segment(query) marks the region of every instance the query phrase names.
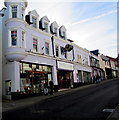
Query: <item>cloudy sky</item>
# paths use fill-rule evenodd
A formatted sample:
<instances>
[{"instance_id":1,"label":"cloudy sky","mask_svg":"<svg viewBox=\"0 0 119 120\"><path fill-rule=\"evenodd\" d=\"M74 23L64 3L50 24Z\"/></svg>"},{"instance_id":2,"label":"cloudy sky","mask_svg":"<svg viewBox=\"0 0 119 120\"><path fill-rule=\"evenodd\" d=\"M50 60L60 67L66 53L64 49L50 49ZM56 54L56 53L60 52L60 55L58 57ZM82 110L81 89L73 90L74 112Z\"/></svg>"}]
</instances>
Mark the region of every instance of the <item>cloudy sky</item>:
<instances>
[{"instance_id":1,"label":"cloudy sky","mask_svg":"<svg viewBox=\"0 0 119 120\"><path fill-rule=\"evenodd\" d=\"M56 0L50 0L50 2L46 2L49 0L28 0L29 2L28 6L26 10L26 14L30 11L35 9L38 13L40 17L46 16L49 18L50 22L57 21L57 22L59 26L63 25L65 26L67 30L67 34L68 38L74 40L74 44L75 43L80 46L89 50L92 50L99 49L100 53L106 55L114 57L117 57L117 1L115 0L83 0L83 2L80 0ZM0 7L2 8L4 6L3 4L3 0L1 0L2 3Z\"/></svg>"}]
</instances>

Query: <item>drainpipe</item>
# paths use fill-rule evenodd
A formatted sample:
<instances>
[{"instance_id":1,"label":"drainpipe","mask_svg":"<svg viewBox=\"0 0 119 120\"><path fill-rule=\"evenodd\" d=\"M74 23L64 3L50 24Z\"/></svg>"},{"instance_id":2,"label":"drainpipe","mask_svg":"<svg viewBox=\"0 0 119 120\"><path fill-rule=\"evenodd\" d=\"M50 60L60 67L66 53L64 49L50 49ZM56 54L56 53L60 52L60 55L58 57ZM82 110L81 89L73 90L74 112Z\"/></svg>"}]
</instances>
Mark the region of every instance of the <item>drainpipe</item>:
<instances>
[{"instance_id":1,"label":"drainpipe","mask_svg":"<svg viewBox=\"0 0 119 120\"><path fill-rule=\"evenodd\" d=\"M72 61L74 61L75 58L74 53L74 46L72 50L73 57Z\"/></svg>"},{"instance_id":2,"label":"drainpipe","mask_svg":"<svg viewBox=\"0 0 119 120\"><path fill-rule=\"evenodd\" d=\"M53 58L55 56L54 53L54 36L51 37L52 44L52 48Z\"/></svg>"}]
</instances>

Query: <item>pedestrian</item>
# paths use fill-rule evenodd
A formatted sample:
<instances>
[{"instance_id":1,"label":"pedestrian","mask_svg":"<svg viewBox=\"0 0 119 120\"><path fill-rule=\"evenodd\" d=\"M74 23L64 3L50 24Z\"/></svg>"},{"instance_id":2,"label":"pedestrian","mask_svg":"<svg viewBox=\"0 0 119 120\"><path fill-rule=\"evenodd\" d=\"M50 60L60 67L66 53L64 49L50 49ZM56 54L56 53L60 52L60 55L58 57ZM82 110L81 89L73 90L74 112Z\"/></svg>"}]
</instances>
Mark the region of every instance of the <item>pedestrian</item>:
<instances>
[{"instance_id":1,"label":"pedestrian","mask_svg":"<svg viewBox=\"0 0 119 120\"><path fill-rule=\"evenodd\" d=\"M47 95L48 95L48 83L49 82L45 81L44 86L44 94Z\"/></svg>"},{"instance_id":2,"label":"pedestrian","mask_svg":"<svg viewBox=\"0 0 119 120\"><path fill-rule=\"evenodd\" d=\"M53 81L49 81L49 83L50 95L53 95L53 90L54 86L53 88L54 84L53 86Z\"/></svg>"}]
</instances>

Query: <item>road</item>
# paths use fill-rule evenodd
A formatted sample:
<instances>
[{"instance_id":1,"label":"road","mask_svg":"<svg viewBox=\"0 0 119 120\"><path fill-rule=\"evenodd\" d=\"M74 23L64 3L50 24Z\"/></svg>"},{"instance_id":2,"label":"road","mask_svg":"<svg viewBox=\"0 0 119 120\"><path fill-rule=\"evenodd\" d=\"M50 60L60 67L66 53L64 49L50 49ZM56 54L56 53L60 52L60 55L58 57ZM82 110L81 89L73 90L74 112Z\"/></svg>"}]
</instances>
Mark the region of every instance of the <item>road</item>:
<instances>
[{"instance_id":1,"label":"road","mask_svg":"<svg viewBox=\"0 0 119 120\"><path fill-rule=\"evenodd\" d=\"M108 112L104 112L102 111L106 108L113 109L119 104L119 79L114 79L116 80L110 80L106 82L104 82L100 84L83 89L78 90L74 92L70 92L59 96L44 100L44 101L37 103L28 107L17 110L11 111L3 114L3 120L106 120L106 119L110 113Z\"/></svg>"}]
</instances>

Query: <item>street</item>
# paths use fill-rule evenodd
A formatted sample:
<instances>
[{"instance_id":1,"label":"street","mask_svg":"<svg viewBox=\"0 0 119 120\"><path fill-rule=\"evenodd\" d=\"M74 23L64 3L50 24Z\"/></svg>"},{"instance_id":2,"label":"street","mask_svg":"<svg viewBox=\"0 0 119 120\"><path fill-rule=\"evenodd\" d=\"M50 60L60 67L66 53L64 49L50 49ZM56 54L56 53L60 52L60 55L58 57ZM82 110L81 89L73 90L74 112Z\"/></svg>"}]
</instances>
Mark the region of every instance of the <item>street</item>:
<instances>
[{"instance_id":1,"label":"street","mask_svg":"<svg viewBox=\"0 0 119 120\"><path fill-rule=\"evenodd\" d=\"M30 106L25 108L14 110L7 112L3 113L3 118L2 120L44 120L107 120L105 119L109 116L110 112L103 112L104 109L115 109L115 108L119 102L119 79L116 79L112 80L107 80L107 82L105 82L83 89L82 89L65 94L55 97L47 99L43 101Z\"/></svg>"}]
</instances>

